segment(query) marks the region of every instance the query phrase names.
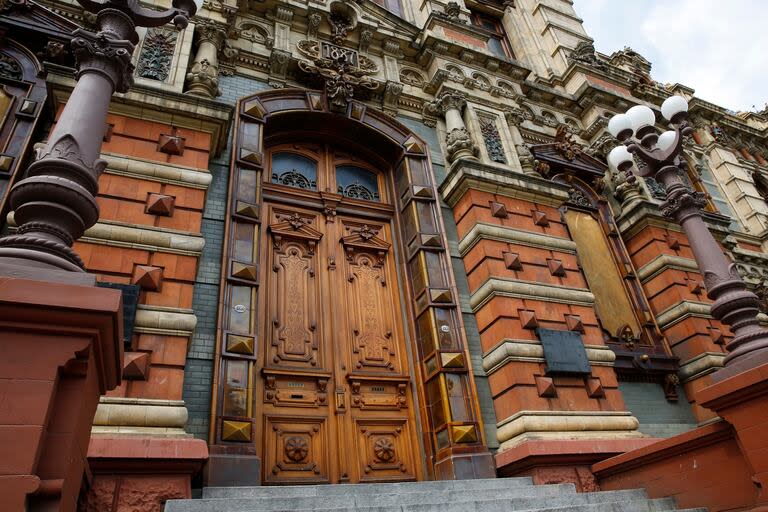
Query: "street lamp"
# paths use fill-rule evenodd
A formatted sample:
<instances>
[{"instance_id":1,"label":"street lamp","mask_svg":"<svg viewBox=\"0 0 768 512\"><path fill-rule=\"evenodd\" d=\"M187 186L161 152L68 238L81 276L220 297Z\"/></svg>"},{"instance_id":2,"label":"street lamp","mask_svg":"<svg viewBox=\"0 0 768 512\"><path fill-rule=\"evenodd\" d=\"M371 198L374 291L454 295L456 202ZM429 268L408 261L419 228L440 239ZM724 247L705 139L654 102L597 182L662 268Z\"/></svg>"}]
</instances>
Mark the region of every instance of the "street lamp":
<instances>
[{"instance_id":1,"label":"street lamp","mask_svg":"<svg viewBox=\"0 0 768 512\"><path fill-rule=\"evenodd\" d=\"M680 223L688 239L696 261L703 276L708 295L714 302L711 307L712 316L730 326L735 337L726 345L729 353L725 359L725 367L714 374L714 379L721 380L768 360L768 331L760 326L757 319L759 301L757 296L746 288L738 273L736 265L727 258L703 221L700 210L706 203L704 194L690 190L683 182L677 171L685 172L687 163L681 155L684 137L690 136L694 130L688 123L688 103L681 96L673 96L664 101L661 108L662 114L669 122L669 130L659 135L655 128L655 114L649 107L640 105L632 107L624 114L618 114L609 121L608 128L611 134L623 143L608 154L609 166L615 170L644 177L652 177L664 185L667 191L667 198L660 206L661 214ZM633 155L643 164L636 167Z\"/></svg>"},{"instance_id":2,"label":"street lamp","mask_svg":"<svg viewBox=\"0 0 768 512\"><path fill-rule=\"evenodd\" d=\"M114 92L127 93L133 82L132 54L139 40L136 27L156 27L172 22L181 30L202 6L203 0L173 0L172 8L160 12L142 7L137 0L78 0L84 9L96 15L98 31L94 33L81 28L74 31L71 45L76 61L76 83L62 113L45 146L36 153L34 162L27 169L26 177L11 189L10 199L18 229L15 234L0 238L0 264L84 272L84 264L70 246L98 220L98 208L95 199L98 189L98 178L107 163L99 158L110 100Z\"/></svg>"}]
</instances>

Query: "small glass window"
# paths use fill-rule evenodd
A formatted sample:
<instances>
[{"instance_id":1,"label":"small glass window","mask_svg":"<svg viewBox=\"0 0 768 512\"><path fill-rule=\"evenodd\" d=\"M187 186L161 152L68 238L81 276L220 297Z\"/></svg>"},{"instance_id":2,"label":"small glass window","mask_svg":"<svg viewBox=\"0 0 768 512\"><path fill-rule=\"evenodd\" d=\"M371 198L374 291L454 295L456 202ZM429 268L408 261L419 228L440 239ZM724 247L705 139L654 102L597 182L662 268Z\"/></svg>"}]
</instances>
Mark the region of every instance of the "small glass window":
<instances>
[{"instance_id":1,"label":"small glass window","mask_svg":"<svg viewBox=\"0 0 768 512\"><path fill-rule=\"evenodd\" d=\"M370 201L380 201L377 174L359 167L353 166L338 166L336 169L336 174L337 192L346 197Z\"/></svg>"},{"instance_id":2,"label":"small glass window","mask_svg":"<svg viewBox=\"0 0 768 512\"><path fill-rule=\"evenodd\" d=\"M275 183L301 189L310 190L317 190L317 164L313 160L297 154L291 153L277 153L272 156L272 183Z\"/></svg>"}]
</instances>

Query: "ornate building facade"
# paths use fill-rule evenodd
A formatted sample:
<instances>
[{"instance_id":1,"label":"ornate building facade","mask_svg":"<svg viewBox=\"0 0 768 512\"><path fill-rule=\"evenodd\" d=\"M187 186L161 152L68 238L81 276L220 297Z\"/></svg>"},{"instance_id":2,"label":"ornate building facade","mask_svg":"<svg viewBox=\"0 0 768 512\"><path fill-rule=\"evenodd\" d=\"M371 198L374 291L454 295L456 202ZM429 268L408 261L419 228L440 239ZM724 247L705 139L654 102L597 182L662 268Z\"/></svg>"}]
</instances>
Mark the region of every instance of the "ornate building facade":
<instances>
[{"instance_id":1,"label":"ornate building facade","mask_svg":"<svg viewBox=\"0 0 768 512\"><path fill-rule=\"evenodd\" d=\"M667 191L652 179L629 177L605 164L607 152L618 143L607 131L608 119L634 105L658 106L674 93L688 99L694 135L685 145L685 183L706 198L705 221L748 284L764 299L768 289L768 111L735 113L702 100L686 85L654 82L650 61L628 47L608 55L597 53L570 0L357 0L208 0L187 28L144 28L134 56L134 87L113 97L104 134L98 198L99 219L73 247L99 284L122 292L124 323L122 384L100 398L87 454L90 470L81 498L81 510L160 510L165 499L185 498L202 485L382 482L531 475L536 483L572 482L584 491L610 487L593 464L719 421L697 398L725 359L730 330L711 316L705 285L684 232L661 209ZM94 22L73 0L7 0L0 9L0 110L0 205L7 233L17 229L8 193L56 121L74 84L71 32ZM717 485L755 493L735 472Z\"/></svg>"}]
</instances>

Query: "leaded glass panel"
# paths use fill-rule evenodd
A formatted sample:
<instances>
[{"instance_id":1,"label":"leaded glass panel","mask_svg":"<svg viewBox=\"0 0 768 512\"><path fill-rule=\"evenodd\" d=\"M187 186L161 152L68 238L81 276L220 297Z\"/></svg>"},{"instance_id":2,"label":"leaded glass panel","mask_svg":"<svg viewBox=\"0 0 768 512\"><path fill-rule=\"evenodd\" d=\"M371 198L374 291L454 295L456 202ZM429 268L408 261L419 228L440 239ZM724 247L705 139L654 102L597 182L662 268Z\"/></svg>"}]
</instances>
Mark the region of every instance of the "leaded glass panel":
<instances>
[{"instance_id":1,"label":"leaded glass panel","mask_svg":"<svg viewBox=\"0 0 768 512\"><path fill-rule=\"evenodd\" d=\"M317 190L317 164L312 160L303 156L293 153L282 152L273 154L272 159L272 183L274 183L307 190Z\"/></svg>"},{"instance_id":2,"label":"leaded glass panel","mask_svg":"<svg viewBox=\"0 0 768 512\"><path fill-rule=\"evenodd\" d=\"M337 192L346 197L370 201L379 201L380 199L377 174L362 168L348 165L336 166L336 174Z\"/></svg>"}]
</instances>

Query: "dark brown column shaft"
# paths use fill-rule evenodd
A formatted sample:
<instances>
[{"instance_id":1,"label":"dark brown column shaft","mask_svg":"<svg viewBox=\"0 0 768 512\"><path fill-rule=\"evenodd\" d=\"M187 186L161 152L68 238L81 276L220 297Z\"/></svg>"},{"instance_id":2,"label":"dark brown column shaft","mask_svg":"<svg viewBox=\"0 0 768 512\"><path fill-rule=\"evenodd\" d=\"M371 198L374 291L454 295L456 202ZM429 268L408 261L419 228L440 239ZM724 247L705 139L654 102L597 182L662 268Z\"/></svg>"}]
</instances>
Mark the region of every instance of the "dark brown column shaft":
<instances>
[{"instance_id":1,"label":"dark brown column shaft","mask_svg":"<svg viewBox=\"0 0 768 512\"><path fill-rule=\"evenodd\" d=\"M714 300L711 309L712 316L730 326L735 337L727 346L729 353L725 360L725 368L714 373L715 380L721 380L752 367L755 363L768 361L768 331L760 326L757 319L759 301L757 296L747 289L738 272L735 264L727 258L707 227L701 215L700 208L706 203L703 194L691 191L682 181L678 173L678 165L665 165L656 172L656 178L667 188L667 199L660 207L663 215L674 219L680 223L688 239L698 265L703 275L709 298ZM675 159L680 163L680 156Z\"/></svg>"},{"instance_id":2,"label":"dark brown column shaft","mask_svg":"<svg viewBox=\"0 0 768 512\"><path fill-rule=\"evenodd\" d=\"M149 27L162 25L172 21L180 28L187 26L187 17L195 14L197 7L194 0L173 0L174 8L164 11L155 11L141 7L135 0L78 0L87 10L97 14L98 33L77 29L71 43L76 60L76 84L46 145L38 151L24 178L11 189L10 200L18 227L17 233L0 239L0 265L5 264L80 272L84 271L84 264L71 247L74 241L98 220L99 213L95 198L98 191L98 178L107 163L99 158L111 96L115 92L127 92L132 84L133 68L131 57L138 39L136 24Z\"/></svg>"}]
</instances>

